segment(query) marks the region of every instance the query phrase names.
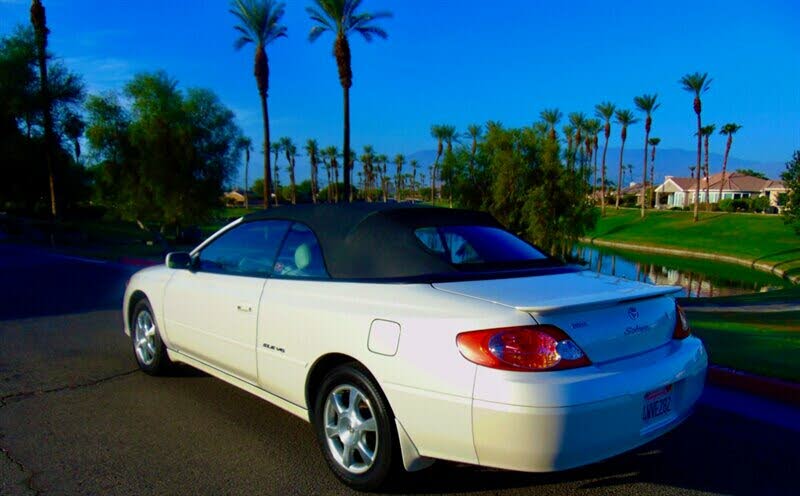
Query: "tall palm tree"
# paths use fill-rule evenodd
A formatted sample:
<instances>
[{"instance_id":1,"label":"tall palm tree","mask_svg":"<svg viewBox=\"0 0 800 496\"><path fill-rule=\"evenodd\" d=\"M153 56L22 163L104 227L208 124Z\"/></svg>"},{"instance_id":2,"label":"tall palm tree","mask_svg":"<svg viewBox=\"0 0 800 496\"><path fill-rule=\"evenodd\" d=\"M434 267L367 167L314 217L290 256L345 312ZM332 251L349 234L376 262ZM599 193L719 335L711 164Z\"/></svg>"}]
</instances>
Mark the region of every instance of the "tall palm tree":
<instances>
[{"instance_id":1,"label":"tall palm tree","mask_svg":"<svg viewBox=\"0 0 800 496\"><path fill-rule=\"evenodd\" d=\"M567 145L565 152L565 161L568 167L571 167L570 164L572 154L573 144L575 129L571 124L567 124L562 127L562 131Z\"/></svg>"},{"instance_id":2,"label":"tall palm tree","mask_svg":"<svg viewBox=\"0 0 800 496\"><path fill-rule=\"evenodd\" d=\"M651 150L650 165L651 163L650 175L652 186L653 191L655 198L654 207L658 209L659 201L658 194L656 191L655 169L656 149L660 143L661 139L657 137L653 137L649 139L648 143L650 146Z\"/></svg>"},{"instance_id":3,"label":"tall palm tree","mask_svg":"<svg viewBox=\"0 0 800 496\"><path fill-rule=\"evenodd\" d=\"M338 188L339 180L339 166L338 159L339 153L337 147L332 145L327 148L326 149L332 175L333 199L334 203L338 203L339 199L339 192ZM329 183L329 190L331 186Z\"/></svg>"},{"instance_id":4,"label":"tall palm tree","mask_svg":"<svg viewBox=\"0 0 800 496\"><path fill-rule=\"evenodd\" d=\"M393 161L396 167L395 184L395 197L398 201L400 198L400 192L403 187L403 183L402 179L403 177L402 170L405 163L405 156L402 154L396 154Z\"/></svg>"},{"instance_id":5,"label":"tall palm tree","mask_svg":"<svg viewBox=\"0 0 800 496\"><path fill-rule=\"evenodd\" d=\"M604 127L603 125L605 141L604 145L601 169L601 215L605 216L606 178L606 159L611 127L611 119L613 118L616 108L614 104L610 102L603 102L595 106L595 115L604 122Z\"/></svg>"},{"instance_id":6,"label":"tall palm tree","mask_svg":"<svg viewBox=\"0 0 800 496\"><path fill-rule=\"evenodd\" d=\"M374 169L375 155L374 148L370 145L365 145L363 148L363 153L360 160L361 160L364 177L364 199L369 202L372 202L371 192L371 188L374 177Z\"/></svg>"},{"instance_id":7,"label":"tall palm tree","mask_svg":"<svg viewBox=\"0 0 800 496\"><path fill-rule=\"evenodd\" d=\"M378 169L380 180L380 185L383 199L384 203L388 202L388 176L387 172L388 156L384 154L379 154L376 158L378 165Z\"/></svg>"},{"instance_id":8,"label":"tall palm tree","mask_svg":"<svg viewBox=\"0 0 800 496\"><path fill-rule=\"evenodd\" d=\"M710 181L709 158L709 143L710 137L715 131L715 124L711 124L702 127L700 132L704 141L705 153L704 165L703 169L705 176L706 185L705 192L705 200L707 207L710 207L710 199L709 195Z\"/></svg>"},{"instance_id":9,"label":"tall palm tree","mask_svg":"<svg viewBox=\"0 0 800 496\"><path fill-rule=\"evenodd\" d=\"M319 192L318 174L319 156L319 146L316 140L312 139L308 139L304 148L307 156L309 159L311 171L310 172L312 203L317 204L317 196Z\"/></svg>"},{"instance_id":10,"label":"tall palm tree","mask_svg":"<svg viewBox=\"0 0 800 496\"><path fill-rule=\"evenodd\" d=\"M742 127L742 126L736 123L728 123L723 125L720 131L721 135L727 136L726 148L723 161L722 172L722 179L720 183L718 202L721 201L724 184L726 177L726 171L729 154L732 145L733 137Z\"/></svg>"},{"instance_id":11,"label":"tall palm tree","mask_svg":"<svg viewBox=\"0 0 800 496\"><path fill-rule=\"evenodd\" d=\"M386 39L388 35L385 30L376 24L376 20L392 17L390 12L379 12L373 13L357 12L363 0L313 0L313 6L305 8L310 18L315 24L309 32L309 41L313 42L328 30L335 36L333 48L333 54L337 63L340 84L343 90L344 131L343 146L344 180L344 190L349 196L350 186L350 175L349 171L351 164L350 129L350 90L352 84L351 52L348 36L353 33L359 33L368 43L375 37Z\"/></svg>"},{"instance_id":12,"label":"tall palm tree","mask_svg":"<svg viewBox=\"0 0 800 496\"><path fill-rule=\"evenodd\" d=\"M45 9L40 0L32 0L30 11L30 20L34 30L36 49L36 56L39 70L40 82L39 94L40 100L43 104L43 121L45 144L45 156L48 172L51 209L51 214L54 220L57 216L57 210L55 190L55 182L53 150L55 144L53 127L52 106L48 81L47 52L48 36L50 32L47 26Z\"/></svg>"},{"instance_id":13,"label":"tall palm tree","mask_svg":"<svg viewBox=\"0 0 800 496\"><path fill-rule=\"evenodd\" d=\"M286 37L287 29L280 23L284 12L284 4L273 0L232 0L230 4L230 13L236 17L239 23L233 28L241 34L234 44L236 51L251 43L255 45L254 73L261 102L264 141L263 145L264 153L264 207L269 209L269 199L271 170L270 157L270 134L268 105L269 75L269 63L266 48L269 44L282 37Z\"/></svg>"},{"instance_id":14,"label":"tall palm tree","mask_svg":"<svg viewBox=\"0 0 800 496\"><path fill-rule=\"evenodd\" d=\"M482 126L478 124L470 124L467 129L467 134L471 141L470 153L469 172L470 181L474 183L475 179L475 162L477 150L477 144L482 132Z\"/></svg>"},{"instance_id":15,"label":"tall palm tree","mask_svg":"<svg viewBox=\"0 0 800 496\"><path fill-rule=\"evenodd\" d=\"M652 114L660 105L657 101L657 94L645 94L634 98L635 105L639 111L645 113L645 132L642 187L641 194L641 218L645 218L647 180L647 167L648 155L649 135L651 130L652 118Z\"/></svg>"},{"instance_id":16,"label":"tall palm tree","mask_svg":"<svg viewBox=\"0 0 800 496\"><path fill-rule=\"evenodd\" d=\"M560 121L564 114L557 108L543 109L540 114L541 119L545 122L548 127L549 131L549 136L551 140L556 141L556 126Z\"/></svg>"},{"instance_id":17,"label":"tall palm tree","mask_svg":"<svg viewBox=\"0 0 800 496\"><path fill-rule=\"evenodd\" d=\"M627 137L627 127L634 124L639 121L634 115L632 111L625 109L616 110L614 116L615 118L615 122L621 126L621 142L619 162L619 169L616 199L615 209L619 209L621 190L623 179L623 158L624 148Z\"/></svg>"},{"instance_id":18,"label":"tall palm tree","mask_svg":"<svg viewBox=\"0 0 800 496\"><path fill-rule=\"evenodd\" d=\"M586 146L589 157L589 161L594 160L592 180L593 186L592 193L596 189L597 177L597 151L598 135L602 127L601 122L597 119L592 118L586 120Z\"/></svg>"},{"instance_id":19,"label":"tall palm tree","mask_svg":"<svg viewBox=\"0 0 800 496\"><path fill-rule=\"evenodd\" d=\"M279 204L280 182L279 167L278 162L280 154L282 148L279 140L276 144L271 145L274 156L274 164L273 171L274 177L273 181L274 199L274 203L276 206Z\"/></svg>"},{"instance_id":20,"label":"tall palm tree","mask_svg":"<svg viewBox=\"0 0 800 496\"><path fill-rule=\"evenodd\" d=\"M446 155L451 161L453 158L453 142L458 140L458 135L455 126L449 125L443 125L442 130L443 138L446 144ZM447 184L448 184L449 207L452 208L453 204L452 198L453 182L453 176L454 170L451 162L447 172L448 172Z\"/></svg>"},{"instance_id":21,"label":"tall palm tree","mask_svg":"<svg viewBox=\"0 0 800 496\"><path fill-rule=\"evenodd\" d=\"M290 185L290 200L293 205L296 204L296 192L295 171L295 167L297 148L290 137L283 137L279 139L280 147L283 151L288 162L287 171L289 173Z\"/></svg>"},{"instance_id":22,"label":"tall palm tree","mask_svg":"<svg viewBox=\"0 0 800 496\"><path fill-rule=\"evenodd\" d=\"M443 145L446 134L445 125L431 125L431 136L437 140L437 149L435 161L431 169L430 178L431 176L431 201L435 206L436 177L438 169L439 161L443 152Z\"/></svg>"},{"instance_id":23,"label":"tall palm tree","mask_svg":"<svg viewBox=\"0 0 800 496\"><path fill-rule=\"evenodd\" d=\"M696 115L697 125L697 157L696 166L697 172L695 198L694 213L693 219L696 223L699 219L699 203L701 155L702 151L702 144L701 127L702 129L701 114L702 110L701 95L709 90L712 79L708 78L708 74L696 72L691 74L684 75L679 82L685 91L694 94L693 109Z\"/></svg>"},{"instance_id":24,"label":"tall palm tree","mask_svg":"<svg viewBox=\"0 0 800 496\"><path fill-rule=\"evenodd\" d=\"M574 168L576 157L581 147L586 117L584 113L580 112L574 112L569 114L569 118L570 124L575 128L575 148L574 146L572 161L569 168ZM583 156L581 162L583 165Z\"/></svg>"},{"instance_id":25,"label":"tall palm tree","mask_svg":"<svg viewBox=\"0 0 800 496\"><path fill-rule=\"evenodd\" d=\"M412 174L411 183L412 195L416 196L417 182L417 170L419 165L417 160L411 160L410 165L412 169Z\"/></svg>"},{"instance_id":26,"label":"tall palm tree","mask_svg":"<svg viewBox=\"0 0 800 496\"><path fill-rule=\"evenodd\" d=\"M331 168L329 158L329 153L330 147L322 149L320 153L326 173L327 180L326 189L326 202L331 204L332 184L332 179Z\"/></svg>"},{"instance_id":27,"label":"tall palm tree","mask_svg":"<svg viewBox=\"0 0 800 496\"><path fill-rule=\"evenodd\" d=\"M249 186L248 182L249 168L250 154L253 148L252 141L248 136L241 136L237 141L237 145L238 149L244 152L245 156L244 179L244 205L245 209L249 209Z\"/></svg>"}]
</instances>

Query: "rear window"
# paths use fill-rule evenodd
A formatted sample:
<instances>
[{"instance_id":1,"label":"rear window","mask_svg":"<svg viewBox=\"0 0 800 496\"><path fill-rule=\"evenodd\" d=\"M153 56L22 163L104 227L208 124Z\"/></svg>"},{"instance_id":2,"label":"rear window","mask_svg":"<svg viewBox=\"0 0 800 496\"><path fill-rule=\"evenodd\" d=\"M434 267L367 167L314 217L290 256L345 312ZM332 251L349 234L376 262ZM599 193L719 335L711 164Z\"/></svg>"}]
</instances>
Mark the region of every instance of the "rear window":
<instances>
[{"instance_id":1,"label":"rear window","mask_svg":"<svg viewBox=\"0 0 800 496\"><path fill-rule=\"evenodd\" d=\"M418 228L414 231L417 239L430 251L444 258L448 262L466 269L507 268L537 266L547 263L553 263L552 259L533 246L503 229L487 226L439 226Z\"/></svg>"}]
</instances>

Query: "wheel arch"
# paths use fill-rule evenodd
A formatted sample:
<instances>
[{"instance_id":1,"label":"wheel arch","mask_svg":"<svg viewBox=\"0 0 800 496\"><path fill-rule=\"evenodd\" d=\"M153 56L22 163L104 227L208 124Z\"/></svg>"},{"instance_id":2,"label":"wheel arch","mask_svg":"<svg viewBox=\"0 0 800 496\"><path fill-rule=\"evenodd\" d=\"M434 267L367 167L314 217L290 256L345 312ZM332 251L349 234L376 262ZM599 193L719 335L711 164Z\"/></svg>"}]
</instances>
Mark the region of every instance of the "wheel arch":
<instances>
[{"instance_id":1,"label":"wheel arch","mask_svg":"<svg viewBox=\"0 0 800 496\"><path fill-rule=\"evenodd\" d=\"M126 312L126 317L128 326L132 326L132 320L134 317L134 311L136 306L140 301L145 300L149 301L147 295L143 291L136 289L131 295L128 301Z\"/></svg>"},{"instance_id":2,"label":"wheel arch","mask_svg":"<svg viewBox=\"0 0 800 496\"><path fill-rule=\"evenodd\" d=\"M387 404L391 408L389 401L379 382L367 367L359 360L349 355L341 353L329 353L320 357L313 363L307 376L305 390L305 400L309 413L309 417L313 419L314 401L314 396L325 377L328 372L338 366L349 363L354 364L373 379Z\"/></svg>"}]
</instances>

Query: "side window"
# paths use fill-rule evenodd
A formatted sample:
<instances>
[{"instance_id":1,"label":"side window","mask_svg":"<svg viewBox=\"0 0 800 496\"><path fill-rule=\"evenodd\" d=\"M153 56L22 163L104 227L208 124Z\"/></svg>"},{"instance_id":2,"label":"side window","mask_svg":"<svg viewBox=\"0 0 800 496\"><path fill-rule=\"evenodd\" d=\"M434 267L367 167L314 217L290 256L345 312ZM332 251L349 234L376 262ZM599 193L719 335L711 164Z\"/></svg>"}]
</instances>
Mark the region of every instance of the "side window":
<instances>
[{"instance_id":1,"label":"side window","mask_svg":"<svg viewBox=\"0 0 800 496\"><path fill-rule=\"evenodd\" d=\"M313 232L306 226L298 223L294 223L288 233L278 256L274 264L273 274L277 276L304 278L329 278L318 241Z\"/></svg>"},{"instance_id":2,"label":"side window","mask_svg":"<svg viewBox=\"0 0 800 496\"><path fill-rule=\"evenodd\" d=\"M259 221L243 223L231 229L202 249L199 255L198 269L202 271L238 275L265 277L269 276L277 253L291 223L287 221L276 220L272 221Z\"/></svg>"}]
</instances>

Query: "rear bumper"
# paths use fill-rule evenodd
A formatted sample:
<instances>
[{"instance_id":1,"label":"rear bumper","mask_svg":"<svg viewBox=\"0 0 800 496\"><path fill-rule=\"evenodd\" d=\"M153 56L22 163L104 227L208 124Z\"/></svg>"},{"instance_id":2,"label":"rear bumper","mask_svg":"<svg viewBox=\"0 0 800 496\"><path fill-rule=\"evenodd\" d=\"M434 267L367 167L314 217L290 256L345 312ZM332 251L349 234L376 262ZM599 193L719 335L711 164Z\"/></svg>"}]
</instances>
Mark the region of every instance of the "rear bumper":
<instances>
[{"instance_id":1,"label":"rear bumper","mask_svg":"<svg viewBox=\"0 0 800 496\"><path fill-rule=\"evenodd\" d=\"M681 341L673 341L656 350L634 357L569 371L527 374L501 371L479 367L476 378L473 407L473 435L477 457L481 465L507 469L536 472L562 470L595 462L629 450L646 443L674 428L688 416L702 391L707 367L707 356L700 341L694 337ZM672 385L671 412L652 421L644 422L642 416L646 392Z\"/></svg>"}]
</instances>

